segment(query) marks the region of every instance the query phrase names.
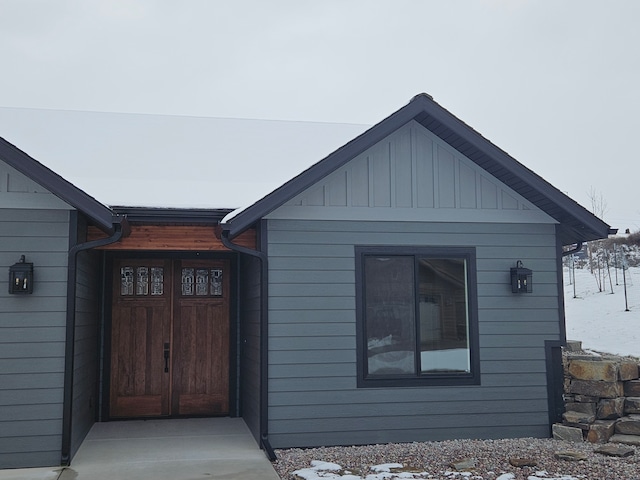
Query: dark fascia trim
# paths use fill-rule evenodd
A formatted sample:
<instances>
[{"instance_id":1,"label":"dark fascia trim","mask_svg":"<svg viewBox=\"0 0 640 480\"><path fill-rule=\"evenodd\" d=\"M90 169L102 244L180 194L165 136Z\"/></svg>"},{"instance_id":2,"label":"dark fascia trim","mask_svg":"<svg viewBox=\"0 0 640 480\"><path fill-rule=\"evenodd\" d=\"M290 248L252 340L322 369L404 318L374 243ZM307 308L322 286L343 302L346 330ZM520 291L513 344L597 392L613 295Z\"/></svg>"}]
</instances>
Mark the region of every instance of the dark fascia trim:
<instances>
[{"instance_id":1,"label":"dark fascia trim","mask_svg":"<svg viewBox=\"0 0 640 480\"><path fill-rule=\"evenodd\" d=\"M169 208L132 207L120 206L112 206L111 209L117 214L126 217L130 223L159 224L187 224L218 225L223 218L234 209L191 209Z\"/></svg>"},{"instance_id":2,"label":"dark fascia trim","mask_svg":"<svg viewBox=\"0 0 640 480\"><path fill-rule=\"evenodd\" d=\"M51 170L0 136L0 159L18 171L48 190L56 196L81 212L90 219L99 228L109 235L114 234L114 224L125 224L126 219L118 218L113 211Z\"/></svg>"},{"instance_id":3,"label":"dark fascia trim","mask_svg":"<svg viewBox=\"0 0 640 480\"><path fill-rule=\"evenodd\" d=\"M424 105L424 111L430 117L419 121L423 125L432 119L436 121L453 133L460 136L466 143L487 155L496 165L514 175L521 181L541 195L548 199L559 208L582 224L593 232L570 232L577 237L573 240L591 240L599 238L606 238L610 232L610 226L521 163L437 103L423 95L419 95L414 100L420 98ZM519 191L526 199L529 195L524 192ZM557 215L550 215L559 220ZM443 140L447 141L443 136L439 135ZM544 206L538 206L544 211ZM514 188L516 192L520 188ZM584 238L585 234L589 238Z\"/></svg>"},{"instance_id":4,"label":"dark fascia trim","mask_svg":"<svg viewBox=\"0 0 640 480\"><path fill-rule=\"evenodd\" d=\"M535 192L547 198L554 205L576 220L583 228L579 231L572 227L566 228L563 237L565 242L606 238L610 230L610 226L593 215L573 200L516 160L438 104L428 95L423 93L416 96L406 105L277 189L241 212L229 221L226 227L233 238L262 218L327 175L334 171L411 120L415 120L427 128L428 120L434 120L459 137L466 144L481 151L497 166L515 176L518 182L523 182ZM519 191L526 198L532 195L514 186L514 190ZM552 216L563 223L557 214Z\"/></svg>"}]
</instances>

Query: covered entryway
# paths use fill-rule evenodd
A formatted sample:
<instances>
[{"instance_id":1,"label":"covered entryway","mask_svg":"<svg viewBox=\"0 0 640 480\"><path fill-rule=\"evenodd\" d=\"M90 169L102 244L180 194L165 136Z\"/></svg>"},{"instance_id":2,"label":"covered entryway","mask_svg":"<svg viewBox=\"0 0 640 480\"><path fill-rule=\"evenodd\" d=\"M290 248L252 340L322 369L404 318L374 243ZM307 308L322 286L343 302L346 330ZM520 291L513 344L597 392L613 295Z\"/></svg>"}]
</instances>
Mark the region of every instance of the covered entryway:
<instances>
[{"instance_id":1,"label":"covered entryway","mask_svg":"<svg viewBox=\"0 0 640 480\"><path fill-rule=\"evenodd\" d=\"M109 418L229 415L230 277L229 260L223 259L115 258L113 264L112 289Z\"/></svg>"}]
</instances>

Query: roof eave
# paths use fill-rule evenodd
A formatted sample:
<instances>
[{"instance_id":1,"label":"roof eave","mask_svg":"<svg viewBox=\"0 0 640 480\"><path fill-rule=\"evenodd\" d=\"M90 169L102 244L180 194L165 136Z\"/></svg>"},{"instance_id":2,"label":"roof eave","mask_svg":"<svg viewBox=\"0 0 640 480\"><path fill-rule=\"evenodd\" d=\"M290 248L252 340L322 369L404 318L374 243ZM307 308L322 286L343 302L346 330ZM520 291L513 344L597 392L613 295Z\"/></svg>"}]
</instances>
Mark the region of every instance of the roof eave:
<instances>
[{"instance_id":1,"label":"roof eave","mask_svg":"<svg viewBox=\"0 0 640 480\"><path fill-rule=\"evenodd\" d=\"M114 224L126 224L126 219L119 216L113 211L66 180L0 136L0 159L18 171L31 179L56 196L88 217L95 225L106 233L110 234L114 232Z\"/></svg>"},{"instance_id":2,"label":"roof eave","mask_svg":"<svg viewBox=\"0 0 640 480\"><path fill-rule=\"evenodd\" d=\"M578 241L588 241L606 237L610 229L609 225L596 217L570 198L488 140L475 130L437 103L428 94L418 94L409 103L300 174L252 205L233 216L225 223L224 228L228 230L231 239L289 200L411 120L415 120L427 128L427 124L438 123L438 130L432 132L448 143L447 134L453 134L467 147L475 149L485 155L496 169L509 173L522 182L539 197L551 202L554 208L550 212L547 206L536 205L555 219L563 226L562 241L568 244ZM528 194L520 193L526 198Z\"/></svg>"},{"instance_id":3,"label":"roof eave","mask_svg":"<svg viewBox=\"0 0 640 480\"><path fill-rule=\"evenodd\" d=\"M574 231L576 235L567 235L572 239L564 244L566 245L580 241L588 241L606 238L610 232L610 226L587 210L579 204L487 139L478 132L428 97L421 95L413 99L421 102L421 107L427 115L452 131L458 132L463 131L465 142L482 152L525 183L539 194L545 197L569 216L582 225L581 232L576 231L571 225L564 230ZM565 220L563 215L550 215L563 224Z\"/></svg>"}]
</instances>

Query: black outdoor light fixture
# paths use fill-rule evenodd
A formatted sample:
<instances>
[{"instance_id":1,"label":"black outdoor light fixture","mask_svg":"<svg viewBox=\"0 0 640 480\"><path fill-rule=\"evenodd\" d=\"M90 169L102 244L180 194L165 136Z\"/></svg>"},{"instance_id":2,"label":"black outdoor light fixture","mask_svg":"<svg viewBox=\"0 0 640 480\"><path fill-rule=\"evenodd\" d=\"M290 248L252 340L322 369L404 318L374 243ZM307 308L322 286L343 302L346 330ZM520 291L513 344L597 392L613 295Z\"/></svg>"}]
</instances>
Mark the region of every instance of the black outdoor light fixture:
<instances>
[{"instance_id":1,"label":"black outdoor light fixture","mask_svg":"<svg viewBox=\"0 0 640 480\"><path fill-rule=\"evenodd\" d=\"M516 263L516 267L511 268L511 279L512 293L532 293L532 270L523 267L522 263L519 259Z\"/></svg>"},{"instance_id":2,"label":"black outdoor light fixture","mask_svg":"<svg viewBox=\"0 0 640 480\"><path fill-rule=\"evenodd\" d=\"M25 262L25 256L21 255L20 260L9 268L9 294L31 294L33 291L33 263L29 263Z\"/></svg>"}]
</instances>

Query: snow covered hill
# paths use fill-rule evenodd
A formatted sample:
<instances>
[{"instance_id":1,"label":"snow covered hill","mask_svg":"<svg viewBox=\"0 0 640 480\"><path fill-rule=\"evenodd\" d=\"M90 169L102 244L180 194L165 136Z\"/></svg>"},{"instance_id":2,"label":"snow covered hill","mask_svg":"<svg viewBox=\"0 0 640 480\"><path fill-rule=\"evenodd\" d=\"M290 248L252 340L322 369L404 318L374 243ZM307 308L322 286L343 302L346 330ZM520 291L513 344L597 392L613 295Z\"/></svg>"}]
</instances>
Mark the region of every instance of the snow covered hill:
<instances>
[{"instance_id":1,"label":"snow covered hill","mask_svg":"<svg viewBox=\"0 0 640 480\"><path fill-rule=\"evenodd\" d=\"M623 273L621 269L611 271L611 282L607 276L604 283L605 289L600 293L595 276L587 268L575 269L575 283L571 270L565 267L563 272L566 315L567 340L582 340L583 348L601 353L640 357L640 267L629 267L625 272L627 291L627 300L626 305L623 281Z\"/></svg>"}]
</instances>

